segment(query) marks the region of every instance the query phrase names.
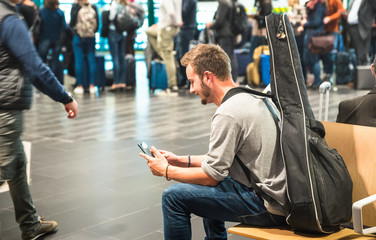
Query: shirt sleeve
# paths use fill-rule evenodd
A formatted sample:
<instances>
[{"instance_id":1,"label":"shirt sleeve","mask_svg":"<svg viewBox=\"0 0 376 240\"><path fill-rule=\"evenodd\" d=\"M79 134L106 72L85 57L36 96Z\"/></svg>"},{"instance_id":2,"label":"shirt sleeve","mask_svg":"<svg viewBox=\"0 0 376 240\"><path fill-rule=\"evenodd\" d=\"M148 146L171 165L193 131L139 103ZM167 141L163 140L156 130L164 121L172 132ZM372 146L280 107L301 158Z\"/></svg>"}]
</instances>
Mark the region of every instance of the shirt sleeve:
<instances>
[{"instance_id":1,"label":"shirt sleeve","mask_svg":"<svg viewBox=\"0 0 376 240\"><path fill-rule=\"evenodd\" d=\"M63 103L69 97L62 85L58 81L50 69L44 64L36 51L24 22L14 15L4 18L2 29L1 27L1 37L2 43L17 60L30 78L31 83L39 90L54 100Z\"/></svg>"},{"instance_id":2,"label":"shirt sleeve","mask_svg":"<svg viewBox=\"0 0 376 240\"><path fill-rule=\"evenodd\" d=\"M216 180L221 181L229 175L229 170L233 163L237 150L239 139L240 127L233 118L227 115L221 114L217 114L213 117L212 126L210 140L209 151L206 156L206 158L203 162L201 166L204 172Z\"/></svg>"}]
</instances>

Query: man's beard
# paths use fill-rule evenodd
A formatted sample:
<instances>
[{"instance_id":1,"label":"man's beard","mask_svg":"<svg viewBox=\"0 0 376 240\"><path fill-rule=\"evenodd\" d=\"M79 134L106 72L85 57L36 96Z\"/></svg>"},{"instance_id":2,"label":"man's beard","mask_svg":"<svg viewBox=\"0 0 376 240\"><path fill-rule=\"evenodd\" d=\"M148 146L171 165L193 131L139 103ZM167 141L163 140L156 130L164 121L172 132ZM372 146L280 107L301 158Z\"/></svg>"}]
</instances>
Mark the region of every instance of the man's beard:
<instances>
[{"instance_id":1,"label":"man's beard","mask_svg":"<svg viewBox=\"0 0 376 240\"><path fill-rule=\"evenodd\" d=\"M205 105L207 104L207 100L210 95L211 91L211 90L202 80L201 85L201 90L202 88L201 96L202 94L201 98L201 102L204 106Z\"/></svg>"}]
</instances>

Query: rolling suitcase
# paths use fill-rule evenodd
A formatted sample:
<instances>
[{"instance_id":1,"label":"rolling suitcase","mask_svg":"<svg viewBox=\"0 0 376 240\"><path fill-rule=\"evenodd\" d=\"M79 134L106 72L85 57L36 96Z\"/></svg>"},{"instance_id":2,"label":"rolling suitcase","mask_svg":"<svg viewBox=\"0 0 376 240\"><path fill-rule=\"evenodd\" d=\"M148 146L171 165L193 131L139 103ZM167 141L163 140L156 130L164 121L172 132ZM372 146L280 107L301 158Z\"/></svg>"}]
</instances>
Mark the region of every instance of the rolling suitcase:
<instances>
[{"instance_id":1,"label":"rolling suitcase","mask_svg":"<svg viewBox=\"0 0 376 240\"><path fill-rule=\"evenodd\" d=\"M237 59L238 65L238 75L241 76L245 76L246 74L246 69L250 61L249 50L245 49L235 49L234 52Z\"/></svg>"},{"instance_id":2,"label":"rolling suitcase","mask_svg":"<svg viewBox=\"0 0 376 240\"><path fill-rule=\"evenodd\" d=\"M372 74L371 69L371 65L367 65L365 66L357 66L356 69L355 88L356 89L365 89L369 90L373 88L375 85L375 78Z\"/></svg>"},{"instance_id":3,"label":"rolling suitcase","mask_svg":"<svg viewBox=\"0 0 376 240\"><path fill-rule=\"evenodd\" d=\"M132 87L132 89L135 87L136 83L136 68L135 59L133 55L129 54L128 53L125 57L126 71L126 85Z\"/></svg>"},{"instance_id":4,"label":"rolling suitcase","mask_svg":"<svg viewBox=\"0 0 376 240\"><path fill-rule=\"evenodd\" d=\"M261 54L261 63L260 61L261 69L261 79L265 84L266 86L270 84L270 55L265 54Z\"/></svg>"},{"instance_id":5,"label":"rolling suitcase","mask_svg":"<svg viewBox=\"0 0 376 240\"><path fill-rule=\"evenodd\" d=\"M151 71L150 88L151 90L160 89L167 89L168 87L168 83L166 69L165 64L160 61L154 60L152 60L151 63Z\"/></svg>"}]
</instances>

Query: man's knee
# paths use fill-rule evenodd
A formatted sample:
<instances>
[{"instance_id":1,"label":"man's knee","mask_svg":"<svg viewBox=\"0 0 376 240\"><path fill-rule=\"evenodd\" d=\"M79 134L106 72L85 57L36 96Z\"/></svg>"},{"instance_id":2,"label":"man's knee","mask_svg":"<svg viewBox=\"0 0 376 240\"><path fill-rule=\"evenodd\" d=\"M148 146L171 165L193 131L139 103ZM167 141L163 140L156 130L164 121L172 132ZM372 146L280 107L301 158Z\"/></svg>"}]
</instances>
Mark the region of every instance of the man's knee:
<instances>
[{"instance_id":1,"label":"man's knee","mask_svg":"<svg viewBox=\"0 0 376 240\"><path fill-rule=\"evenodd\" d=\"M178 203L183 201L187 199L187 193L189 193L189 191L188 189L190 184L182 183L178 183L176 184L171 185L166 189L165 189L162 195L162 207L164 204L164 206Z\"/></svg>"}]
</instances>

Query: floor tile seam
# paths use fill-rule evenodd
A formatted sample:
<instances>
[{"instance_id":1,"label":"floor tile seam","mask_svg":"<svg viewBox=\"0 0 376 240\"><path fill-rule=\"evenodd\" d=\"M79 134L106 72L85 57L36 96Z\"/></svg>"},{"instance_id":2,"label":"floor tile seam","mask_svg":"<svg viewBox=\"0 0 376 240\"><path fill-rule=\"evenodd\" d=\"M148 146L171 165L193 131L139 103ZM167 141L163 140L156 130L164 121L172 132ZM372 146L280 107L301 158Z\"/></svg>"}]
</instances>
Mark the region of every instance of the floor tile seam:
<instances>
[{"instance_id":1,"label":"floor tile seam","mask_svg":"<svg viewBox=\"0 0 376 240\"><path fill-rule=\"evenodd\" d=\"M36 203L39 201L41 201L45 200L49 198L51 198L58 195L63 195L67 194L72 193L80 189L81 188L76 188L74 189L70 189L66 191L60 192L57 194L50 194L50 195L39 198L37 198L33 196L33 202Z\"/></svg>"},{"instance_id":2,"label":"floor tile seam","mask_svg":"<svg viewBox=\"0 0 376 240\"><path fill-rule=\"evenodd\" d=\"M55 238L52 239L63 239L63 238L71 235L78 232L83 231L89 233L93 233L97 235L105 237L109 239L117 240L121 240L122 239L115 238L111 236L105 235L97 232L89 231L84 229L81 229L71 232L58 236Z\"/></svg>"},{"instance_id":3,"label":"floor tile seam","mask_svg":"<svg viewBox=\"0 0 376 240\"><path fill-rule=\"evenodd\" d=\"M24 136L21 138L25 141L30 141L32 143L37 143L45 141L55 141L67 143L73 143L73 140L69 139L58 138L44 137L40 134L30 134L26 132L27 133L22 135ZM27 140L27 138L38 138L38 140Z\"/></svg>"},{"instance_id":4,"label":"floor tile seam","mask_svg":"<svg viewBox=\"0 0 376 240\"><path fill-rule=\"evenodd\" d=\"M162 229L157 229L159 230L153 231L149 233L133 239L134 240L143 239L143 238L151 235L156 232L158 233L162 233L163 234L163 229L161 230Z\"/></svg>"},{"instance_id":5,"label":"floor tile seam","mask_svg":"<svg viewBox=\"0 0 376 240\"><path fill-rule=\"evenodd\" d=\"M91 228L104 224L112 222L122 218L126 217L142 212L146 211L152 208L149 207L147 208L145 208L128 213L114 218L111 218L105 217L108 218L108 219L98 223L82 228L83 230L88 231L90 231L87 229ZM85 213L78 210L77 212L78 212ZM99 216L98 214L97 216ZM100 216L102 216L101 214Z\"/></svg>"}]
</instances>

